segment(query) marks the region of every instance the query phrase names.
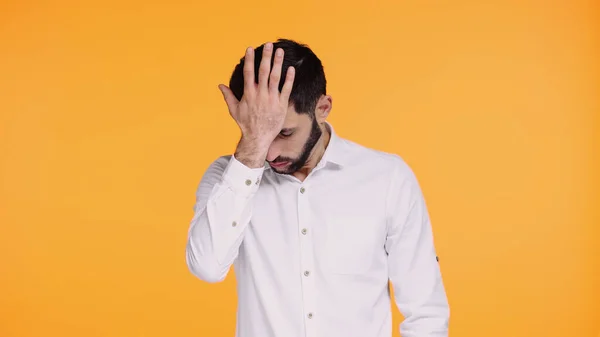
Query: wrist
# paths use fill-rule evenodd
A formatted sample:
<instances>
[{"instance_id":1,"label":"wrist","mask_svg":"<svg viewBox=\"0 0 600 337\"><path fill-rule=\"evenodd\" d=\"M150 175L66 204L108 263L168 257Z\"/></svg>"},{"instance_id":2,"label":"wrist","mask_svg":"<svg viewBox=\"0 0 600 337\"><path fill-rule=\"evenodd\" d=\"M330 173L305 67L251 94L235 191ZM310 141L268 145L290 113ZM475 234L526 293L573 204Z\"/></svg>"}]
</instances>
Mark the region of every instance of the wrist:
<instances>
[{"instance_id":1,"label":"wrist","mask_svg":"<svg viewBox=\"0 0 600 337\"><path fill-rule=\"evenodd\" d=\"M248 167L253 168L258 168L264 166L264 164L270 144L268 144L263 140L253 140L243 137L242 138L237 147L234 155L237 160Z\"/></svg>"}]
</instances>

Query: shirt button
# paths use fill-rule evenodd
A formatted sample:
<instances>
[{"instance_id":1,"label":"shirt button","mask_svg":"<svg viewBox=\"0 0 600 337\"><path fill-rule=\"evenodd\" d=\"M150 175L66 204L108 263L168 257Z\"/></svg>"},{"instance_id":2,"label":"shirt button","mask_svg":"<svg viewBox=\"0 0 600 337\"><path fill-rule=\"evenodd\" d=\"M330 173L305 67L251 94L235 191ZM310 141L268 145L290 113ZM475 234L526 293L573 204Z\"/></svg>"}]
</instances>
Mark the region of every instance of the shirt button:
<instances>
[{"instance_id":1,"label":"shirt button","mask_svg":"<svg viewBox=\"0 0 600 337\"><path fill-rule=\"evenodd\" d=\"M309 276L310 274L310 272L309 271L305 271L304 274L305 276Z\"/></svg>"},{"instance_id":2,"label":"shirt button","mask_svg":"<svg viewBox=\"0 0 600 337\"><path fill-rule=\"evenodd\" d=\"M232 222L232 227L236 227L237 226L237 222L235 221Z\"/></svg>"},{"instance_id":3,"label":"shirt button","mask_svg":"<svg viewBox=\"0 0 600 337\"><path fill-rule=\"evenodd\" d=\"M304 194L306 190L305 189L303 186L300 190L300 193Z\"/></svg>"},{"instance_id":4,"label":"shirt button","mask_svg":"<svg viewBox=\"0 0 600 337\"><path fill-rule=\"evenodd\" d=\"M314 318L313 317L313 313L308 313L307 317L310 319Z\"/></svg>"},{"instance_id":5,"label":"shirt button","mask_svg":"<svg viewBox=\"0 0 600 337\"><path fill-rule=\"evenodd\" d=\"M250 179L247 179L245 182L246 185L249 186L253 183L252 182Z\"/></svg>"},{"instance_id":6,"label":"shirt button","mask_svg":"<svg viewBox=\"0 0 600 337\"><path fill-rule=\"evenodd\" d=\"M305 228L304 227L301 231L302 234L305 235L307 234L307 229Z\"/></svg>"}]
</instances>

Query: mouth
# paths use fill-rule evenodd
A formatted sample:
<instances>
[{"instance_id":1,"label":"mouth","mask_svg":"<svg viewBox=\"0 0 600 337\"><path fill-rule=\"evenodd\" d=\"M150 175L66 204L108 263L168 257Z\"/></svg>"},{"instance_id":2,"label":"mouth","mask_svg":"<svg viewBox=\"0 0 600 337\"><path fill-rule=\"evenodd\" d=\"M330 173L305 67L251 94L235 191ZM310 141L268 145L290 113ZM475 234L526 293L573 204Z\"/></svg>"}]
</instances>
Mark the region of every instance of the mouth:
<instances>
[{"instance_id":1,"label":"mouth","mask_svg":"<svg viewBox=\"0 0 600 337\"><path fill-rule=\"evenodd\" d=\"M282 168L288 165L290 163L286 161L284 162L279 162L275 163L271 162L269 163L272 168Z\"/></svg>"}]
</instances>

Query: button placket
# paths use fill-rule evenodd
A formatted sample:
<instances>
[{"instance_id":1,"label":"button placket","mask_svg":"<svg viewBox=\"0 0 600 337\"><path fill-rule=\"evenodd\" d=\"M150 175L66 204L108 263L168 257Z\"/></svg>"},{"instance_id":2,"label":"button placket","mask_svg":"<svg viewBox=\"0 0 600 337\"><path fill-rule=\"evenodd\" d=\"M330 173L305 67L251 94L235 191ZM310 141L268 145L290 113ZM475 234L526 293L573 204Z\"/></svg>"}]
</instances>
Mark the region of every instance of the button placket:
<instances>
[{"instance_id":1,"label":"button placket","mask_svg":"<svg viewBox=\"0 0 600 337\"><path fill-rule=\"evenodd\" d=\"M298 227L301 235L299 235L300 255L300 267L302 277L301 282L302 286L303 308L305 315L305 329L307 337L315 336L315 329L311 322L314 316L316 291L315 284L315 278L311 272L314 268L313 241L309 234L310 226L313 220L309 212L310 208L309 205L307 189L304 185L298 189Z\"/></svg>"}]
</instances>

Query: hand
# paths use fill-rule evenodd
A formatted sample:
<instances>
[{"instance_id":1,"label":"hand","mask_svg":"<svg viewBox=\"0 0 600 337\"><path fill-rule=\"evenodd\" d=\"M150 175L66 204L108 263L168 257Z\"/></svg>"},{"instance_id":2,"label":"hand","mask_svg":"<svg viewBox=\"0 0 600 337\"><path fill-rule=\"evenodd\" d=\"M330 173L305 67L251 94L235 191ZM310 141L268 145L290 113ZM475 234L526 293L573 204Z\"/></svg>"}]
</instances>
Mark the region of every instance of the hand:
<instances>
[{"instance_id":1,"label":"hand","mask_svg":"<svg viewBox=\"0 0 600 337\"><path fill-rule=\"evenodd\" d=\"M292 66L288 68L281 94L278 89L281 75L284 52L280 48L276 51L272 71L270 65L273 52L273 43L267 43L263 50L261 62L259 67L258 84L255 83L254 64L254 50L250 47L246 52L243 72L244 78L244 91L241 100L237 100L230 88L221 84L219 87L227 104L230 114L241 129L243 141L248 142L254 146L266 151L271 143L280 132L283 125L289 104L289 98L294 80L295 70Z\"/></svg>"}]
</instances>

